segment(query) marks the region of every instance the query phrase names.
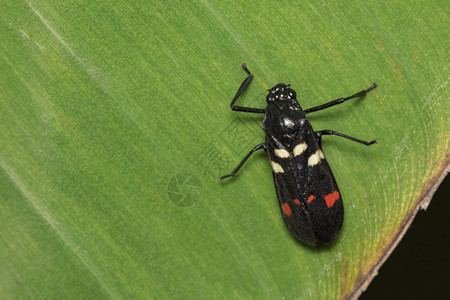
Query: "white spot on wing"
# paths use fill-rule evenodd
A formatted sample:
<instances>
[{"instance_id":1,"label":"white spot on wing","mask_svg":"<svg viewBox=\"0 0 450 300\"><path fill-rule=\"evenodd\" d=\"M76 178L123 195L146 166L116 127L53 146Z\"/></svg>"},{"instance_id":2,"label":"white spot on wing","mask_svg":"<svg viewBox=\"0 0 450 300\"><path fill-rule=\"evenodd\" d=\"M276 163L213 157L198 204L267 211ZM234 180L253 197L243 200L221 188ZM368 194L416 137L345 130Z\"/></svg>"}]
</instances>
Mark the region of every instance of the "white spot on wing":
<instances>
[{"instance_id":1,"label":"white spot on wing","mask_svg":"<svg viewBox=\"0 0 450 300\"><path fill-rule=\"evenodd\" d=\"M319 157L322 159L324 159L324 155L322 151L320 150L318 150L319 154Z\"/></svg>"},{"instance_id":2,"label":"white spot on wing","mask_svg":"<svg viewBox=\"0 0 450 300\"><path fill-rule=\"evenodd\" d=\"M306 142L303 142L298 144L294 147L293 151L293 155L295 156L298 156L302 154L307 148L307 146Z\"/></svg>"},{"instance_id":3,"label":"white spot on wing","mask_svg":"<svg viewBox=\"0 0 450 300\"><path fill-rule=\"evenodd\" d=\"M321 160L321 155L323 158L323 153L320 151L322 150L318 150L308 158L308 166L311 166L309 167L319 164ZM322 153L322 155L320 154Z\"/></svg>"},{"instance_id":4,"label":"white spot on wing","mask_svg":"<svg viewBox=\"0 0 450 300\"><path fill-rule=\"evenodd\" d=\"M284 169L281 166L281 165L273 161L271 161L271 164L273 172L278 173L284 173Z\"/></svg>"},{"instance_id":5,"label":"white spot on wing","mask_svg":"<svg viewBox=\"0 0 450 300\"><path fill-rule=\"evenodd\" d=\"M281 158L286 158L290 156L289 152L284 149L275 149L274 151L275 155Z\"/></svg>"}]
</instances>

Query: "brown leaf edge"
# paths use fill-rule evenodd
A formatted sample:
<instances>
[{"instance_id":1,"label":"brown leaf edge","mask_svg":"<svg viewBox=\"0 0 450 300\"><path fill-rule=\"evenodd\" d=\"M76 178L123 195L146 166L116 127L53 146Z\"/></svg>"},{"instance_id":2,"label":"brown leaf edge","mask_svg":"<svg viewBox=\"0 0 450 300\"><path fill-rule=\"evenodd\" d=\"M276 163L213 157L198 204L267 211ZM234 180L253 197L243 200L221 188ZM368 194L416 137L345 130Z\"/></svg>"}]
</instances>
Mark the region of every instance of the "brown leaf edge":
<instances>
[{"instance_id":1,"label":"brown leaf edge","mask_svg":"<svg viewBox=\"0 0 450 300\"><path fill-rule=\"evenodd\" d=\"M391 254L405 234L420 209L426 210L435 192L448 173L450 172L450 156L447 154L445 162L440 169L441 171L435 176L428 180L424 187L419 199L408 214L405 217L399 230L390 244L386 247L378 261L374 265L367 273L358 275L354 289L346 296L341 298L351 300L358 299L361 294L365 291L373 279L378 273L379 269Z\"/></svg>"}]
</instances>

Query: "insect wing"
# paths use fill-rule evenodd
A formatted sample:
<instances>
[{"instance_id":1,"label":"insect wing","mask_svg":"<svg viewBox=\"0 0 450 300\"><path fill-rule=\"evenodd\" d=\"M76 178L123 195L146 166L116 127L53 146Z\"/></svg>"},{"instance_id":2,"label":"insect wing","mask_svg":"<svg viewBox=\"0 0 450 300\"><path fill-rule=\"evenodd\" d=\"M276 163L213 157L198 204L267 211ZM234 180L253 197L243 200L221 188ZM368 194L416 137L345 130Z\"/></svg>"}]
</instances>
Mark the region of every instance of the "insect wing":
<instances>
[{"instance_id":1,"label":"insect wing","mask_svg":"<svg viewBox=\"0 0 450 300\"><path fill-rule=\"evenodd\" d=\"M310 222L318 241L324 244L328 244L334 241L341 228L343 222L344 212L343 204L339 189L336 182L330 167L321 150L319 153L321 160L317 165L307 167L307 185L303 194ZM312 156L317 154L312 153L308 158L308 163Z\"/></svg>"},{"instance_id":2,"label":"insect wing","mask_svg":"<svg viewBox=\"0 0 450 300\"><path fill-rule=\"evenodd\" d=\"M288 228L295 238L311 246L316 245L317 241L326 244L333 242L341 227L343 220L343 205L339 190L330 168L313 134L307 132L303 135L297 135L291 145L282 145L271 135L266 136L266 144L272 167L274 181L282 214Z\"/></svg>"}]
</instances>

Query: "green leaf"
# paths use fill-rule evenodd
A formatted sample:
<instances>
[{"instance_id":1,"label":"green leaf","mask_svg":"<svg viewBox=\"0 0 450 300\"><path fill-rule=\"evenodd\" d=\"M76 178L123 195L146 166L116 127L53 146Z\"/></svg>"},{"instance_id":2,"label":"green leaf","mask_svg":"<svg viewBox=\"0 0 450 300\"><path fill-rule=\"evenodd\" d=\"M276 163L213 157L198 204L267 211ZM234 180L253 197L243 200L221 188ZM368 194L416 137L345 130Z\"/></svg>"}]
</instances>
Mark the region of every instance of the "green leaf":
<instances>
[{"instance_id":1,"label":"green leaf","mask_svg":"<svg viewBox=\"0 0 450 300\"><path fill-rule=\"evenodd\" d=\"M4 298L73 299L114 298L276 298L327 299L358 296L401 237L417 211L441 177L449 161L448 16L444 0L417 3L352 1L300 2L253 1L232 3L227 1L4 1L0 12L0 140L0 293ZM341 189L345 205L345 223L337 241L330 247L309 248L294 241L285 227L276 198L268 159L261 153L253 155L236 177L219 183L218 177L230 172L253 145L263 142L262 117L229 111L229 103L246 74L239 66L245 61L256 77L239 104L264 108L265 90L280 82L292 84L304 109L359 91L376 81L380 87L364 97L310 116L314 129L331 129L369 140L378 138L380 143L369 148L337 137L324 137L323 147Z\"/></svg>"}]
</instances>

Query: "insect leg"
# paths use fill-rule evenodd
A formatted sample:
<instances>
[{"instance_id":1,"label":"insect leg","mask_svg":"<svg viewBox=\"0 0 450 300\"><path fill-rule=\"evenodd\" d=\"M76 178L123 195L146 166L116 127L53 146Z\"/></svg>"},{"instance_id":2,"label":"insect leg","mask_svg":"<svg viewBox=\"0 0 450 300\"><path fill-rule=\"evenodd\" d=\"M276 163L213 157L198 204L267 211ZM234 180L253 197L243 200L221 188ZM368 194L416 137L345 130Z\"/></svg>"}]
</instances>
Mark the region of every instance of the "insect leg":
<instances>
[{"instance_id":1,"label":"insect leg","mask_svg":"<svg viewBox=\"0 0 450 300\"><path fill-rule=\"evenodd\" d=\"M261 143L254 147L242 160L236 167L232 172L231 174L225 175L220 177L219 180L222 180L228 177L232 177L232 176L236 175L236 174L246 161L255 151L262 149L266 150L266 147L264 143Z\"/></svg>"},{"instance_id":2,"label":"insect leg","mask_svg":"<svg viewBox=\"0 0 450 300\"><path fill-rule=\"evenodd\" d=\"M248 107L236 106L235 103L240 96L245 90L249 85L252 79L253 79L253 75L248 69L245 63L242 64L243 69L247 72L248 76L245 78L243 82L239 88L230 105L230 108L234 111L239 111L253 113L265 113L265 109L253 108Z\"/></svg>"},{"instance_id":3,"label":"insect leg","mask_svg":"<svg viewBox=\"0 0 450 300\"><path fill-rule=\"evenodd\" d=\"M353 141L369 146L375 143L378 143L378 140L366 141L355 138L332 130L322 130L320 131L316 131L315 133L319 146L321 146L321 141L322 135L335 135L346 138Z\"/></svg>"},{"instance_id":4,"label":"insect leg","mask_svg":"<svg viewBox=\"0 0 450 300\"><path fill-rule=\"evenodd\" d=\"M347 97L343 98L339 98L324 104L317 106L304 110L305 114L312 112L317 111L336 105L340 104L348 100L359 97L363 96L368 92L373 89L377 87L377 83L373 83L369 88Z\"/></svg>"}]
</instances>

